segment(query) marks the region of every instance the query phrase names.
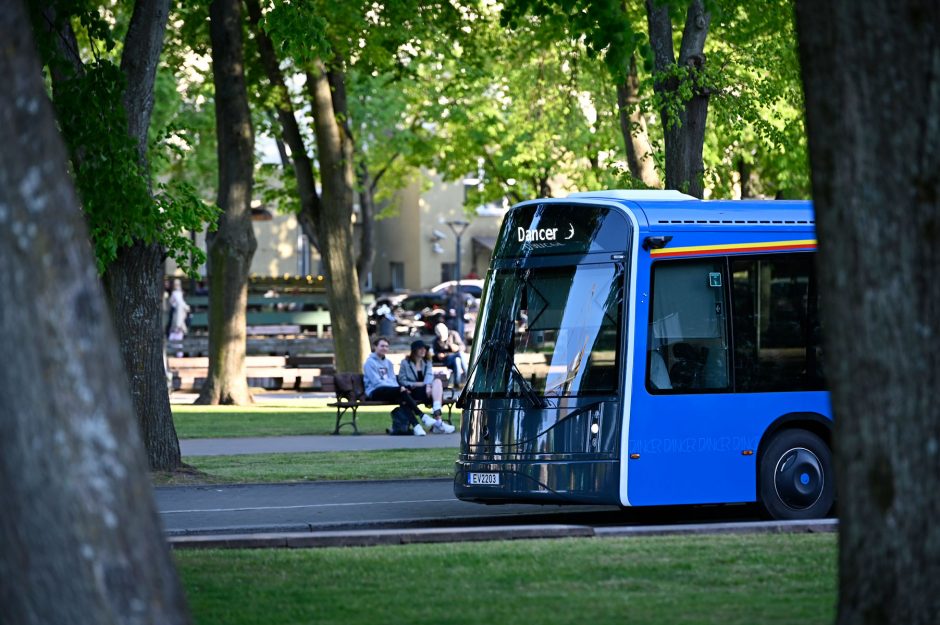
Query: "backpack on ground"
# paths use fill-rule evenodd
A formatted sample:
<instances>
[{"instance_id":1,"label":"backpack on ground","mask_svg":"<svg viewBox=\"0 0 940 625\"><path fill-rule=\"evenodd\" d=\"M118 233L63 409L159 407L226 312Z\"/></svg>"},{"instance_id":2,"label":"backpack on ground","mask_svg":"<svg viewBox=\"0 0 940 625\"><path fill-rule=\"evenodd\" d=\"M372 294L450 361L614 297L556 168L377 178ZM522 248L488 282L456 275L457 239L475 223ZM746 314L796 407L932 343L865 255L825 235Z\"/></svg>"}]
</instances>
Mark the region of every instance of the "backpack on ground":
<instances>
[{"instance_id":1,"label":"backpack on ground","mask_svg":"<svg viewBox=\"0 0 940 625\"><path fill-rule=\"evenodd\" d=\"M410 414L409 410L401 406L398 406L391 411L391 428L387 430L388 434L393 435L410 435L412 433L409 427L409 420Z\"/></svg>"}]
</instances>

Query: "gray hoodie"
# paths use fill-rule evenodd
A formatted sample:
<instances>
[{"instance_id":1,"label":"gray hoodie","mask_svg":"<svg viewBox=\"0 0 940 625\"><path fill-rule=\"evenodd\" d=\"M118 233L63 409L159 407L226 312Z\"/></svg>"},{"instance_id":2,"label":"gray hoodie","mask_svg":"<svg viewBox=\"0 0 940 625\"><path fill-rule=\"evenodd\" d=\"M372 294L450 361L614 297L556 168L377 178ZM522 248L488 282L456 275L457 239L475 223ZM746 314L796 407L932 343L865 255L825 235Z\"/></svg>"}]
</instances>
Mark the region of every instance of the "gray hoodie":
<instances>
[{"instance_id":1,"label":"gray hoodie","mask_svg":"<svg viewBox=\"0 0 940 625\"><path fill-rule=\"evenodd\" d=\"M394 373L393 366L391 362L386 358L379 358L374 352L369 355L363 366L365 393L369 397L378 387L388 387L399 388L400 386Z\"/></svg>"}]
</instances>

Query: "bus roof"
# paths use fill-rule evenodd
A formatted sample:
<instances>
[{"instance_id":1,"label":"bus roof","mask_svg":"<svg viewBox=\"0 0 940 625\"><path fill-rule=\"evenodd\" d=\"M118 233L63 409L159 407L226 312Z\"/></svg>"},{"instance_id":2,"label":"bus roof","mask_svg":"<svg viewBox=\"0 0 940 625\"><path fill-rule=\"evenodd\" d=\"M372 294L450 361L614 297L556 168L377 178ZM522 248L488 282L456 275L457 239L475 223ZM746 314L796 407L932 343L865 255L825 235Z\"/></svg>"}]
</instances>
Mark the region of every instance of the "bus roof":
<instances>
[{"instance_id":1,"label":"bus roof","mask_svg":"<svg viewBox=\"0 0 940 625\"><path fill-rule=\"evenodd\" d=\"M570 194L570 198L586 201L593 199L612 201L635 213L642 222L644 217L649 229L670 228L686 226L760 227L807 228L816 225L812 202L808 200L701 200L677 191L645 190L612 190Z\"/></svg>"}]
</instances>

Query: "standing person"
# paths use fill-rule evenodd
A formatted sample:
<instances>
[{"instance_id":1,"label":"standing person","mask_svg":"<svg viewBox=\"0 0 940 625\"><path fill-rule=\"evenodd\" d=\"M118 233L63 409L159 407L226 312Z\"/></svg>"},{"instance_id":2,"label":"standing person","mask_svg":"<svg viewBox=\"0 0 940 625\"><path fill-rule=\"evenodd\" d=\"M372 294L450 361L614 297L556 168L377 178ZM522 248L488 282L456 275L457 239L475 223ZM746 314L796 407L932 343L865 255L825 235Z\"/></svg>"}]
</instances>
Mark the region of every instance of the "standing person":
<instances>
[{"instance_id":1,"label":"standing person","mask_svg":"<svg viewBox=\"0 0 940 625\"><path fill-rule=\"evenodd\" d=\"M433 345L433 360L435 364L444 365L451 369L455 387L463 382L463 376L466 371L466 364L463 353L465 345L458 332L449 329L445 323L441 322L434 326L435 338Z\"/></svg>"},{"instance_id":2,"label":"standing person","mask_svg":"<svg viewBox=\"0 0 940 625\"><path fill-rule=\"evenodd\" d=\"M434 377L428 347L422 340L412 342L409 355L399 365L398 381L416 402L430 403L433 411L431 416L423 415L422 420L425 426L429 428L432 433L442 433L449 434L455 432L455 427L442 421L442 409L443 386L440 379Z\"/></svg>"},{"instance_id":3,"label":"standing person","mask_svg":"<svg viewBox=\"0 0 940 625\"><path fill-rule=\"evenodd\" d=\"M363 368L365 392L368 399L391 402L396 402L411 413L409 421L413 427L413 434L417 436L423 436L427 434L416 418L426 416L418 407L415 401L404 386L400 385L394 374L392 363L386 359L390 344L385 337L380 337L375 340L374 350L365 361Z\"/></svg>"},{"instance_id":4,"label":"standing person","mask_svg":"<svg viewBox=\"0 0 940 625\"><path fill-rule=\"evenodd\" d=\"M170 326L168 336L169 341L182 341L187 331L187 326L186 322L187 316L190 311L190 306L185 302L180 279L173 279L173 289L170 295L169 301L170 311ZM177 351L177 357L182 356L182 351Z\"/></svg>"}]
</instances>

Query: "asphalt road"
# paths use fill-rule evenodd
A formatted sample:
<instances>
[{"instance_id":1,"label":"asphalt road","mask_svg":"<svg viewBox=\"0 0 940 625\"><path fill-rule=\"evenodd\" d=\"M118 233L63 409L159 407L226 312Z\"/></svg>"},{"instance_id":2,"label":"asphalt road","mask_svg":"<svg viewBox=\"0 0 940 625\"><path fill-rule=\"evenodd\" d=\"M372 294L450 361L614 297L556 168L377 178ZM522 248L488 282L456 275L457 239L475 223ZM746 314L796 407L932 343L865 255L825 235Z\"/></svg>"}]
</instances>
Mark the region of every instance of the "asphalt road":
<instances>
[{"instance_id":1,"label":"asphalt road","mask_svg":"<svg viewBox=\"0 0 940 625\"><path fill-rule=\"evenodd\" d=\"M155 493L158 509L168 535L227 533L280 532L401 527L429 527L471 525L569 522L585 515L620 515L619 508L594 506L484 505L459 501L454 497L451 479L420 480L207 486L185 487L156 487Z\"/></svg>"}]
</instances>

